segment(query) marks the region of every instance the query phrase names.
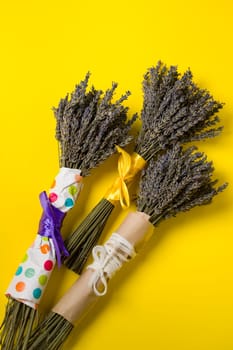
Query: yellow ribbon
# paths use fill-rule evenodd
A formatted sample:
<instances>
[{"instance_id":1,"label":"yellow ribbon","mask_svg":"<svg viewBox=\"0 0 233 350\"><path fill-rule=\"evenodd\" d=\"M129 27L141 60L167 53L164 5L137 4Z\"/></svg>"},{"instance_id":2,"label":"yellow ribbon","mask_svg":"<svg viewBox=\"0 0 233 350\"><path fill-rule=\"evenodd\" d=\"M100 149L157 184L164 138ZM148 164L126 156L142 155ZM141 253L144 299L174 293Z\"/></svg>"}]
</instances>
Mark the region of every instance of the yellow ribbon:
<instances>
[{"instance_id":1,"label":"yellow ribbon","mask_svg":"<svg viewBox=\"0 0 233 350\"><path fill-rule=\"evenodd\" d=\"M120 147L116 146L117 150L120 154L118 162L118 173L119 175L113 184L104 197L106 199L115 205L115 202L119 201L123 209L129 208L130 203L130 198L127 185L129 185L140 170L141 171L145 166L146 162L138 153L134 153L130 156L127 152Z\"/></svg>"}]
</instances>

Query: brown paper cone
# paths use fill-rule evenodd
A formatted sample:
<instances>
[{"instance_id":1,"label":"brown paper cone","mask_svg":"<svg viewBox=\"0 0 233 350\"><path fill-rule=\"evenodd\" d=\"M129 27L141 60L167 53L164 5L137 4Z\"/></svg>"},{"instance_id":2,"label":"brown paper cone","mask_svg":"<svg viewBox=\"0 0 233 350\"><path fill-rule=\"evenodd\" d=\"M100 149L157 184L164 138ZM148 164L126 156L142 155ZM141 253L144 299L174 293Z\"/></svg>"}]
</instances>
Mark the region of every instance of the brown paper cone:
<instances>
[{"instance_id":1,"label":"brown paper cone","mask_svg":"<svg viewBox=\"0 0 233 350\"><path fill-rule=\"evenodd\" d=\"M84 314L88 312L89 308L97 301L99 297L94 294L91 287L89 283L90 278L93 273L93 270L87 269L74 284L63 297L55 306L52 311L61 315L71 323L73 324L78 321L80 321ZM136 249L144 240L148 233L149 229L153 227L149 221L149 217L147 214L140 212L135 212L129 214L120 226L116 232L123 237L129 241ZM99 287L101 290L101 283L99 283Z\"/></svg>"}]
</instances>

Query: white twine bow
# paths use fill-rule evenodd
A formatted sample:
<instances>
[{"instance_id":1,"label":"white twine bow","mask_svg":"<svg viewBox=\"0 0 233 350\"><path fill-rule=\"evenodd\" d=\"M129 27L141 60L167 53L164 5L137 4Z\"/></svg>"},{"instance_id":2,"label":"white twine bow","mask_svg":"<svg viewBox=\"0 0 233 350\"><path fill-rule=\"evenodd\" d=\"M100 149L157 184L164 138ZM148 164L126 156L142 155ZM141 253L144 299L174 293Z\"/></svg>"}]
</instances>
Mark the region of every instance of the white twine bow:
<instances>
[{"instance_id":1,"label":"white twine bow","mask_svg":"<svg viewBox=\"0 0 233 350\"><path fill-rule=\"evenodd\" d=\"M136 254L134 248L131 243L115 232L103 246L98 245L94 247L92 253L94 262L86 268L94 270L94 272L90 278L89 285L97 296L104 296L107 292L107 280L111 278L115 273L117 271L122 267L123 263L134 257ZM103 290L101 292L98 288L98 283L101 282L103 286Z\"/></svg>"}]
</instances>

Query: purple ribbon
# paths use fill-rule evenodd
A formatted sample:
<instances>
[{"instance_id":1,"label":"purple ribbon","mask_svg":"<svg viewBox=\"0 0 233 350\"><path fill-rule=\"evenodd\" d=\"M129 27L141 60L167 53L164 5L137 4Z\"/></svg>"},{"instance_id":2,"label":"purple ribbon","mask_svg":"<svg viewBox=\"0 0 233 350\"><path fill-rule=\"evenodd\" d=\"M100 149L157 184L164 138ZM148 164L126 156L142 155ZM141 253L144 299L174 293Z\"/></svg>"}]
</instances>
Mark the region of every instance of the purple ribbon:
<instances>
[{"instance_id":1,"label":"purple ribbon","mask_svg":"<svg viewBox=\"0 0 233 350\"><path fill-rule=\"evenodd\" d=\"M39 234L43 237L47 237L52 239L54 244L58 266L60 267L61 265L62 256L70 256L64 244L60 230L63 220L66 214L62 212L51 204L49 200L45 191L42 191L39 196L41 205L43 209L43 213L39 225Z\"/></svg>"}]
</instances>

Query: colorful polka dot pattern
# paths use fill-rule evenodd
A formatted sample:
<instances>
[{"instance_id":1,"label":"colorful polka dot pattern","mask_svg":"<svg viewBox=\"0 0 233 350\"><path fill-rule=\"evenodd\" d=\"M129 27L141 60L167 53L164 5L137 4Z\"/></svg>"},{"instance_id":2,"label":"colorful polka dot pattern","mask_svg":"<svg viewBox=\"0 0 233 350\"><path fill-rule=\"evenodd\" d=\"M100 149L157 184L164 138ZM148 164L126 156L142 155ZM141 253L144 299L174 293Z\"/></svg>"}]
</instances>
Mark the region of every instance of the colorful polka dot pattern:
<instances>
[{"instance_id":1,"label":"colorful polka dot pattern","mask_svg":"<svg viewBox=\"0 0 233 350\"><path fill-rule=\"evenodd\" d=\"M53 261L49 260L46 260L44 264L44 269L47 271L51 271L53 268Z\"/></svg>"},{"instance_id":2,"label":"colorful polka dot pattern","mask_svg":"<svg viewBox=\"0 0 233 350\"><path fill-rule=\"evenodd\" d=\"M21 292L25 289L25 283L21 281L17 283L15 287L16 291Z\"/></svg>"},{"instance_id":3,"label":"colorful polka dot pattern","mask_svg":"<svg viewBox=\"0 0 233 350\"><path fill-rule=\"evenodd\" d=\"M20 275L23 271L23 270L22 266L19 266L16 272L16 276Z\"/></svg>"},{"instance_id":4,"label":"colorful polka dot pattern","mask_svg":"<svg viewBox=\"0 0 233 350\"><path fill-rule=\"evenodd\" d=\"M50 250L50 246L47 244L43 244L40 248L42 254L47 254Z\"/></svg>"},{"instance_id":5,"label":"colorful polka dot pattern","mask_svg":"<svg viewBox=\"0 0 233 350\"><path fill-rule=\"evenodd\" d=\"M71 198L67 198L65 201L65 206L68 208L70 208L74 206L74 202Z\"/></svg>"},{"instance_id":6,"label":"colorful polka dot pattern","mask_svg":"<svg viewBox=\"0 0 233 350\"><path fill-rule=\"evenodd\" d=\"M47 275L40 275L38 279L39 284L42 286L44 286L47 282L48 278Z\"/></svg>"},{"instance_id":7,"label":"colorful polka dot pattern","mask_svg":"<svg viewBox=\"0 0 233 350\"><path fill-rule=\"evenodd\" d=\"M39 299L41 297L42 291L40 288L37 288L33 290L33 295L35 299Z\"/></svg>"},{"instance_id":8,"label":"colorful polka dot pattern","mask_svg":"<svg viewBox=\"0 0 233 350\"><path fill-rule=\"evenodd\" d=\"M56 263L56 259L54 245L51 239L37 235L36 239L25 255L12 280L5 294L19 300L31 307L36 309L42 296L48 282L51 273ZM49 199L53 206L65 213L73 207L82 187L82 178L80 170L65 168L61 168L59 173L56 177L49 192Z\"/></svg>"},{"instance_id":9,"label":"colorful polka dot pattern","mask_svg":"<svg viewBox=\"0 0 233 350\"><path fill-rule=\"evenodd\" d=\"M65 168L61 168L59 173L56 177L49 192L49 199L52 204L57 208L63 212L66 212L71 209L74 205L81 190L82 186L82 178L80 170Z\"/></svg>"},{"instance_id":10,"label":"colorful polka dot pattern","mask_svg":"<svg viewBox=\"0 0 233 350\"><path fill-rule=\"evenodd\" d=\"M57 201L58 197L59 196L55 193L51 192L49 195L49 199L52 204L54 202Z\"/></svg>"},{"instance_id":11,"label":"colorful polka dot pattern","mask_svg":"<svg viewBox=\"0 0 233 350\"><path fill-rule=\"evenodd\" d=\"M35 275L35 269L31 268L27 268L29 269L26 269L25 274L26 277L31 278Z\"/></svg>"},{"instance_id":12,"label":"colorful polka dot pattern","mask_svg":"<svg viewBox=\"0 0 233 350\"><path fill-rule=\"evenodd\" d=\"M77 187L75 185L71 185L68 189L68 191L73 197L77 192Z\"/></svg>"},{"instance_id":13,"label":"colorful polka dot pattern","mask_svg":"<svg viewBox=\"0 0 233 350\"><path fill-rule=\"evenodd\" d=\"M36 239L32 245L28 250L19 266L16 271L15 275L6 293L6 295L10 296L23 302L27 305L36 309L43 294L45 288L49 279L51 273L56 263L54 246L52 240L46 237L42 237L39 235L37 235Z\"/></svg>"}]
</instances>

